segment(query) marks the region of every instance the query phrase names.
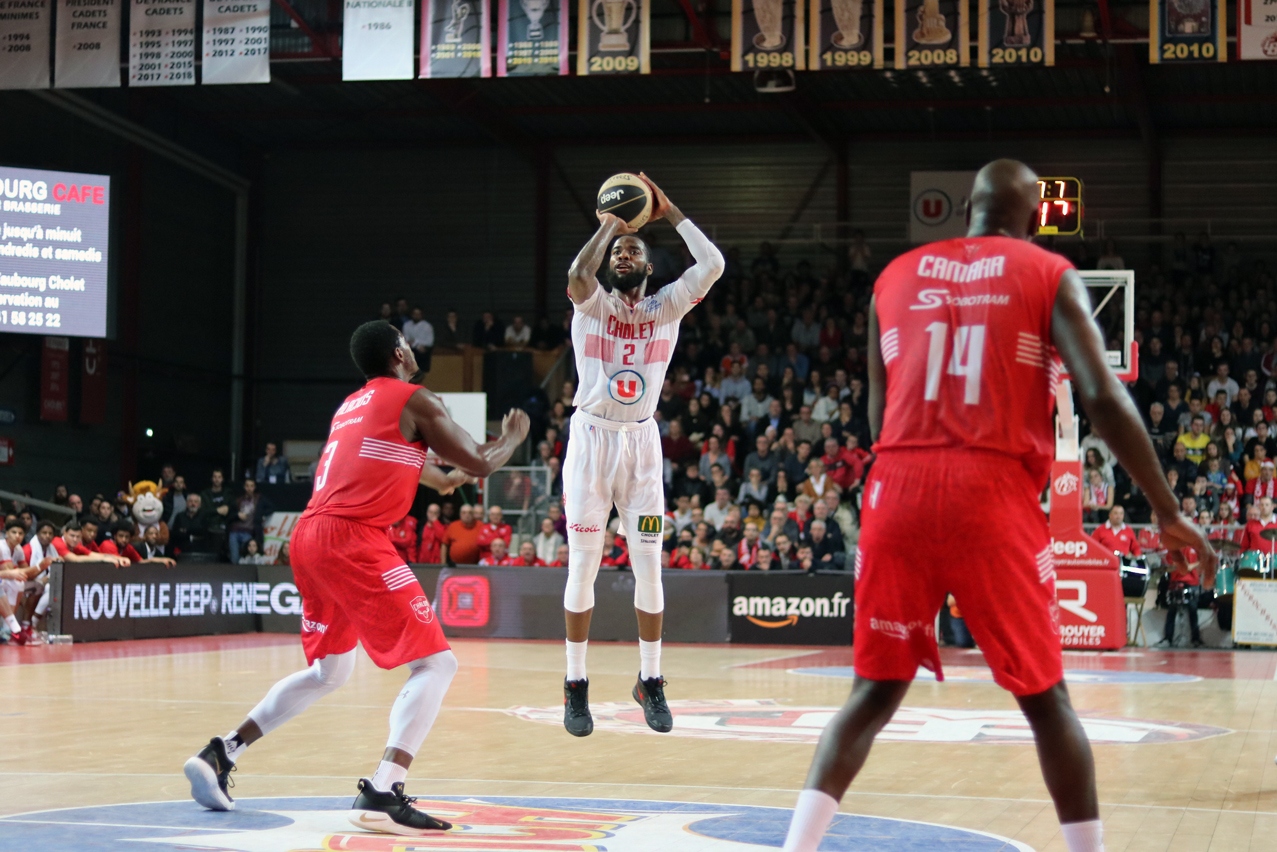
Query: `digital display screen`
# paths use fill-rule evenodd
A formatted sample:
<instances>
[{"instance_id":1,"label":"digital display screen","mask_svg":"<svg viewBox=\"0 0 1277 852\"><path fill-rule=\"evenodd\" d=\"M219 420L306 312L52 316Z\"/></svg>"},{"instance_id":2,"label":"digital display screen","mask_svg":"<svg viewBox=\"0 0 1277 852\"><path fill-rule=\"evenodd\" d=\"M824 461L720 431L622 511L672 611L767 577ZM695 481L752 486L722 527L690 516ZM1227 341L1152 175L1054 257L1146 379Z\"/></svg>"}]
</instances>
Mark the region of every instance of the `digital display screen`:
<instances>
[{"instance_id":1,"label":"digital display screen","mask_svg":"<svg viewBox=\"0 0 1277 852\"><path fill-rule=\"evenodd\" d=\"M1039 205L1037 233L1041 235L1069 235L1081 233L1082 228L1082 184L1078 178L1040 178L1038 182L1039 194Z\"/></svg>"},{"instance_id":2,"label":"digital display screen","mask_svg":"<svg viewBox=\"0 0 1277 852\"><path fill-rule=\"evenodd\" d=\"M107 330L110 181L109 176L4 167L0 169L0 332L103 338Z\"/></svg>"}]
</instances>

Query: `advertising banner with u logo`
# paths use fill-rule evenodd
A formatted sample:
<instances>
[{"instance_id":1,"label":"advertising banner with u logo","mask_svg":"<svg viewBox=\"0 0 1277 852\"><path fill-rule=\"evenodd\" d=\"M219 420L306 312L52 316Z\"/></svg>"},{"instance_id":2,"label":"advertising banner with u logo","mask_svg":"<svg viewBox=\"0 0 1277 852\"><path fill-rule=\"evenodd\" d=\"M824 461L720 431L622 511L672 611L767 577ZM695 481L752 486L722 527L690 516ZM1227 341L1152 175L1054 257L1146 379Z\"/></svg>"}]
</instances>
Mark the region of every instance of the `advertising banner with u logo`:
<instances>
[{"instance_id":1,"label":"advertising banner with u logo","mask_svg":"<svg viewBox=\"0 0 1277 852\"><path fill-rule=\"evenodd\" d=\"M938 172L916 172L911 172L910 213L910 240L916 244L965 236L966 231L965 207L976 173L972 171Z\"/></svg>"}]
</instances>

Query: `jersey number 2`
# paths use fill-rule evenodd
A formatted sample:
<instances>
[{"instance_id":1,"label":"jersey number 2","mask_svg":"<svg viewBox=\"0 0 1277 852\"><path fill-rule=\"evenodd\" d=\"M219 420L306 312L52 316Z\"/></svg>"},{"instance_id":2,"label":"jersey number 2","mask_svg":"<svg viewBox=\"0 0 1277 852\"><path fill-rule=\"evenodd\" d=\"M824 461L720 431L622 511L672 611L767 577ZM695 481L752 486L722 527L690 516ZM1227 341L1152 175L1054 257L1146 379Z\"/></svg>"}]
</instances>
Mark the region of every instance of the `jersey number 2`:
<instances>
[{"instance_id":1,"label":"jersey number 2","mask_svg":"<svg viewBox=\"0 0 1277 852\"><path fill-rule=\"evenodd\" d=\"M952 351L947 370L949 375L965 378L964 402L969 405L979 404L986 325L956 326ZM944 365L949 326L942 322L933 322L925 328L930 338L929 344L924 395L925 401L938 401L942 369Z\"/></svg>"},{"instance_id":2,"label":"jersey number 2","mask_svg":"<svg viewBox=\"0 0 1277 852\"><path fill-rule=\"evenodd\" d=\"M634 365L634 357L636 350L636 344L629 343L624 345L624 353L622 359L622 363L625 365Z\"/></svg>"},{"instance_id":3,"label":"jersey number 2","mask_svg":"<svg viewBox=\"0 0 1277 852\"><path fill-rule=\"evenodd\" d=\"M319 492L325 485L328 477L328 473L339 441L333 441L326 445L321 454L320 460L317 467L317 474L315 479L314 490Z\"/></svg>"}]
</instances>

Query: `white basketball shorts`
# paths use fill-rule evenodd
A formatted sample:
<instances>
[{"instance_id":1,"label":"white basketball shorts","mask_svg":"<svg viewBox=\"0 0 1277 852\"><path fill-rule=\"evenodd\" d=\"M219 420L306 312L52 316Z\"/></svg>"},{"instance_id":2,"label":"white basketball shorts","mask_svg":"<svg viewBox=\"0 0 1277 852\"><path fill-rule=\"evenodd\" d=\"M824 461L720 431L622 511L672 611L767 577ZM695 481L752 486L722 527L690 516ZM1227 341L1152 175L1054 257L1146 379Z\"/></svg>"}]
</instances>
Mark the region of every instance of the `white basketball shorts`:
<instances>
[{"instance_id":1,"label":"white basketball shorts","mask_svg":"<svg viewBox=\"0 0 1277 852\"><path fill-rule=\"evenodd\" d=\"M609 421L577 409L570 419L570 436L563 472L565 512L569 549L596 549L602 546L603 531L613 504L617 509L630 551L658 552L661 548L664 511L663 464L659 430L652 418L638 423Z\"/></svg>"}]
</instances>

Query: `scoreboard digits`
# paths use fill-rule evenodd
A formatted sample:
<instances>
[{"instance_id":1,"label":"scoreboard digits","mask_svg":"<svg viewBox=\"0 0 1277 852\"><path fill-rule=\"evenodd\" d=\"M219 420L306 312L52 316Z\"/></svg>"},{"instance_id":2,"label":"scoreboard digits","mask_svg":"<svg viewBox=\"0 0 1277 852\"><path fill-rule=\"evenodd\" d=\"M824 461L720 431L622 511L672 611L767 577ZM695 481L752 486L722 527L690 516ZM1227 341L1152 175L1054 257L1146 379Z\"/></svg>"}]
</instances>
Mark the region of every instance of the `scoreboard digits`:
<instances>
[{"instance_id":1,"label":"scoreboard digits","mask_svg":"<svg viewBox=\"0 0 1277 852\"><path fill-rule=\"evenodd\" d=\"M1076 177L1043 177L1038 180L1039 202L1037 235L1075 235L1082 233L1082 182Z\"/></svg>"}]
</instances>

